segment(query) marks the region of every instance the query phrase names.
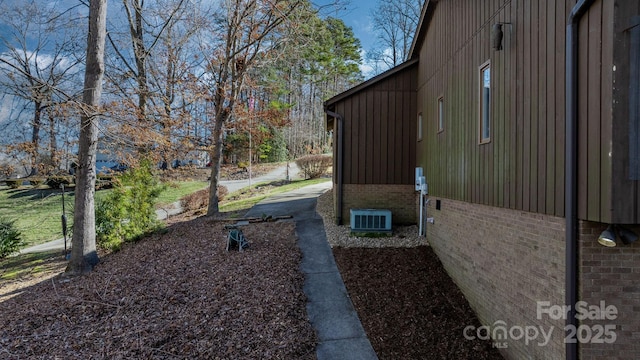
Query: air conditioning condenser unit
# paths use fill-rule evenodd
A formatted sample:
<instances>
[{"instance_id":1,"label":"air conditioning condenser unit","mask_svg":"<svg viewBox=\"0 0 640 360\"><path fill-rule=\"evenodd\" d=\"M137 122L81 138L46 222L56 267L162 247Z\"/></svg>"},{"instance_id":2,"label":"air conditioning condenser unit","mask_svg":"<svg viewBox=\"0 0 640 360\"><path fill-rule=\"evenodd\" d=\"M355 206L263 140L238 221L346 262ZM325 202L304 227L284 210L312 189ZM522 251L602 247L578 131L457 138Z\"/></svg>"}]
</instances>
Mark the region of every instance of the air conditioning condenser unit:
<instances>
[{"instance_id":1,"label":"air conditioning condenser unit","mask_svg":"<svg viewBox=\"0 0 640 360\"><path fill-rule=\"evenodd\" d=\"M390 210L382 209L350 209L350 226L352 232L391 232L391 225L392 215Z\"/></svg>"}]
</instances>

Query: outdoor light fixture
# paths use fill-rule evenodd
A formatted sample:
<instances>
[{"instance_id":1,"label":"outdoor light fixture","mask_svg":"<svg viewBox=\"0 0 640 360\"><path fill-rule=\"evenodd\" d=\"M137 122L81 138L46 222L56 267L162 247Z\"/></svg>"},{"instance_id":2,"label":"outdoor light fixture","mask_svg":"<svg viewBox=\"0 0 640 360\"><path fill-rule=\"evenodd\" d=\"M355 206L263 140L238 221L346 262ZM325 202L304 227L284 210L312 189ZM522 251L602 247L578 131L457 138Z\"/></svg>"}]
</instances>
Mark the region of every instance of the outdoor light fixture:
<instances>
[{"instance_id":1,"label":"outdoor light fixture","mask_svg":"<svg viewBox=\"0 0 640 360\"><path fill-rule=\"evenodd\" d=\"M598 243L604 246L609 247L615 247L618 245L617 241L617 237L621 240L623 244L627 245L632 243L638 240L638 235L634 232L621 226L617 225L609 225L606 230L603 231L598 238Z\"/></svg>"},{"instance_id":2,"label":"outdoor light fixture","mask_svg":"<svg viewBox=\"0 0 640 360\"><path fill-rule=\"evenodd\" d=\"M634 232L628 229L618 226L618 235L624 244L627 245L632 243L638 240L638 235Z\"/></svg>"},{"instance_id":3,"label":"outdoor light fixture","mask_svg":"<svg viewBox=\"0 0 640 360\"><path fill-rule=\"evenodd\" d=\"M502 28L503 24L501 23L497 23L493 25L491 37L492 43L492 48L497 51L502 50L502 42L504 34L503 33Z\"/></svg>"},{"instance_id":4,"label":"outdoor light fixture","mask_svg":"<svg viewBox=\"0 0 640 360\"><path fill-rule=\"evenodd\" d=\"M491 35L491 45L494 50L499 51L503 49L502 43L504 38L503 25L511 25L511 23L504 22L501 22L497 23L492 26Z\"/></svg>"},{"instance_id":5,"label":"outdoor light fixture","mask_svg":"<svg viewBox=\"0 0 640 360\"><path fill-rule=\"evenodd\" d=\"M616 237L613 225L609 225L606 230L603 231L598 238L598 243L604 246L609 247L615 247L616 245Z\"/></svg>"}]
</instances>

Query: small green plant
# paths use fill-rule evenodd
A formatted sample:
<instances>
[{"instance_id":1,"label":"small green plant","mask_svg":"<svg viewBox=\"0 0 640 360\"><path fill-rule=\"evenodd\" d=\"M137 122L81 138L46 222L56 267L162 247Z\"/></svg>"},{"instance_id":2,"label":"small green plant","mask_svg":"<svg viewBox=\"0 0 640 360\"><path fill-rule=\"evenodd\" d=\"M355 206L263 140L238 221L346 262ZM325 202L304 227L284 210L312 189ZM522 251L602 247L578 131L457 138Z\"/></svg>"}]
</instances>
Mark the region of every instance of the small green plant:
<instances>
[{"instance_id":1,"label":"small green plant","mask_svg":"<svg viewBox=\"0 0 640 360\"><path fill-rule=\"evenodd\" d=\"M96 202L96 235L98 243L103 247L112 250L118 250L125 241L135 241L146 234L158 229L160 225L155 212L155 202L163 187L153 175L151 162L143 161L139 167L131 169L112 179L113 189L103 200Z\"/></svg>"},{"instance_id":2,"label":"small green plant","mask_svg":"<svg viewBox=\"0 0 640 360\"><path fill-rule=\"evenodd\" d=\"M303 174L306 179L313 179L318 178L322 176L327 173L328 168L332 165L332 157L324 155L309 155L300 158L295 161L297 165Z\"/></svg>"},{"instance_id":3,"label":"small green plant","mask_svg":"<svg viewBox=\"0 0 640 360\"><path fill-rule=\"evenodd\" d=\"M19 249L23 244L21 237L21 233L17 230L15 226L14 221L3 218L0 218L0 259L6 257L19 250Z\"/></svg>"}]
</instances>

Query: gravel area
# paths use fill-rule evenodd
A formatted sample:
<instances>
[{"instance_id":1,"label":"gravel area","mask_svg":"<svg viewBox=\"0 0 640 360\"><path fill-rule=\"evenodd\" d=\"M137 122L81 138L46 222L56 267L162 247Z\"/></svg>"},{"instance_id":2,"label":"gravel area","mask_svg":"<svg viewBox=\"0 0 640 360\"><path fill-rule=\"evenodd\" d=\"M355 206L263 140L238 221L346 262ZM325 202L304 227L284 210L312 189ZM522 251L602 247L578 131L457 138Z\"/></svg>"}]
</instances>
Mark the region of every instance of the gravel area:
<instances>
[{"instance_id":1,"label":"gravel area","mask_svg":"<svg viewBox=\"0 0 640 360\"><path fill-rule=\"evenodd\" d=\"M328 241L331 247L354 247L367 248L390 247L414 247L427 245L426 238L418 236L418 225L406 226L394 226L392 236L375 238L365 237L350 236L350 227L347 225L337 226L333 217L333 196L332 189L318 198L316 211L322 216Z\"/></svg>"}]
</instances>

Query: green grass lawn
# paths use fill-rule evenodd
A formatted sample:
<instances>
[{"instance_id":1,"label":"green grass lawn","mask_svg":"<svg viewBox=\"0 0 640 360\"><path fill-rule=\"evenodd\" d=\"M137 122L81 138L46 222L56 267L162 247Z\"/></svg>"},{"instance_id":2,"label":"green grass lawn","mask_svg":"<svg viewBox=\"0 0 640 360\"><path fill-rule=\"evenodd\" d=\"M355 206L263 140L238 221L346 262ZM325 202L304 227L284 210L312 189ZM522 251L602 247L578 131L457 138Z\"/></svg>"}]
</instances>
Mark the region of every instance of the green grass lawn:
<instances>
[{"instance_id":1,"label":"green grass lawn","mask_svg":"<svg viewBox=\"0 0 640 360\"><path fill-rule=\"evenodd\" d=\"M15 220L15 225L19 229L26 244L25 247L39 244L58 239L63 238L61 221L62 211L62 194L59 189L37 188L31 188L9 189L5 187L0 190L0 217ZM160 195L159 204L171 203L178 200L185 195L206 187L208 182L191 181L191 182L170 183ZM65 191L64 200L67 220L70 227L73 221L74 189L70 188ZM96 201L105 196L111 190L98 190L96 194Z\"/></svg>"},{"instance_id":2,"label":"green grass lawn","mask_svg":"<svg viewBox=\"0 0 640 360\"><path fill-rule=\"evenodd\" d=\"M204 181L189 181L187 182L175 182L168 184L164 191L160 194L157 200L158 206L170 204L179 200L184 196L190 194L194 192L208 187L208 182Z\"/></svg>"},{"instance_id":3,"label":"green grass lawn","mask_svg":"<svg viewBox=\"0 0 640 360\"><path fill-rule=\"evenodd\" d=\"M0 191L0 217L7 218L15 221L15 225L22 234L22 238L28 246L62 238L62 228L61 224L62 208L62 194L60 189L55 190L46 188L41 189L25 188L19 189L6 189ZM73 191L73 187L65 192L64 200L66 213L69 223L71 223L73 204L74 200Z\"/></svg>"},{"instance_id":4,"label":"green grass lawn","mask_svg":"<svg viewBox=\"0 0 640 360\"><path fill-rule=\"evenodd\" d=\"M39 244L58 239L63 237L61 224L62 206L62 195L60 189L36 188L30 188L10 189L3 186L0 190L0 217L15 220L16 227L22 232L22 238L26 243L25 247ZM256 184L227 195L226 199L220 205L220 210L225 213L249 208L269 196L330 180L326 179L302 180L295 180L287 184L273 183ZM160 195L158 201L159 206L177 201L182 197L186 195L207 187L208 182L198 181L170 183ZM69 226L72 224L74 197L73 188L66 190L64 195L65 211ZM111 190L98 190L96 194L96 201L105 195Z\"/></svg>"}]
</instances>

